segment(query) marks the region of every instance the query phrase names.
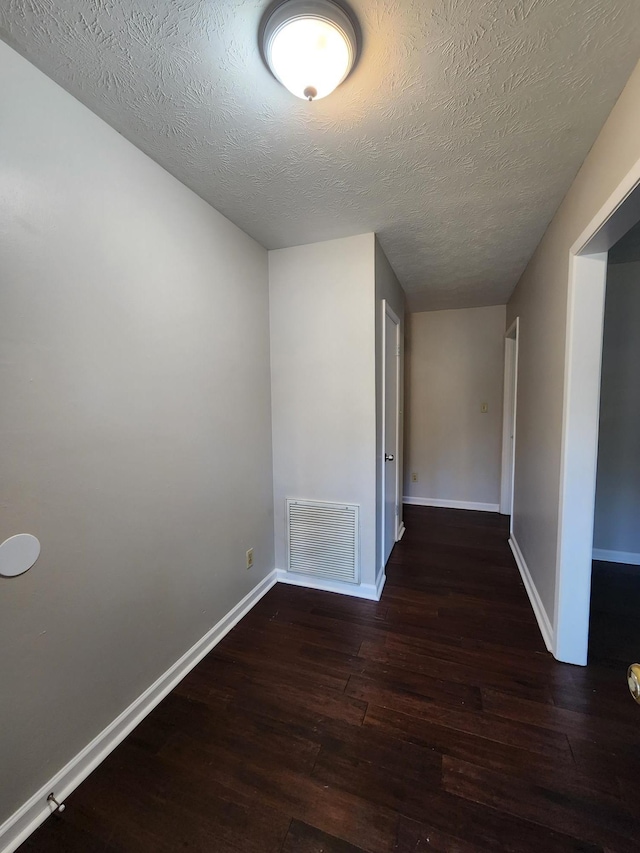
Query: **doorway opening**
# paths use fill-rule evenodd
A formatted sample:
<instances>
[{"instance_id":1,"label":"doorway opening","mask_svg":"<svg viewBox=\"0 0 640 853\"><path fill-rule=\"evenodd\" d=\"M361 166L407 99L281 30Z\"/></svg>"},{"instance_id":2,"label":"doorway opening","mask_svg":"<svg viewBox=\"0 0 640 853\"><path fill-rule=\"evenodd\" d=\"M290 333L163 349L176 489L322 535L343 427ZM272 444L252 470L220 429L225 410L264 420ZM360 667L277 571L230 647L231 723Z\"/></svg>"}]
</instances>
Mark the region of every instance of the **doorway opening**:
<instances>
[{"instance_id":1,"label":"doorway opening","mask_svg":"<svg viewBox=\"0 0 640 853\"><path fill-rule=\"evenodd\" d=\"M560 502L555 599L554 654L558 660L580 665L587 664L588 650L599 424L601 368L608 252L640 219L640 160L572 246L569 261L569 277L560 482Z\"/></svg>"},{"instance_id":2,"label":"doorway opening","mask_svg":"<svg viewBox=\"0 0 640 853\"><path fill-rule=\"evenodd\" d=\"M637 331L640 327L640 222L614 245L608 254L604 320L594 526L588 659L623 670L640 654L640 338Z\"/></svg>"}]
</instances>

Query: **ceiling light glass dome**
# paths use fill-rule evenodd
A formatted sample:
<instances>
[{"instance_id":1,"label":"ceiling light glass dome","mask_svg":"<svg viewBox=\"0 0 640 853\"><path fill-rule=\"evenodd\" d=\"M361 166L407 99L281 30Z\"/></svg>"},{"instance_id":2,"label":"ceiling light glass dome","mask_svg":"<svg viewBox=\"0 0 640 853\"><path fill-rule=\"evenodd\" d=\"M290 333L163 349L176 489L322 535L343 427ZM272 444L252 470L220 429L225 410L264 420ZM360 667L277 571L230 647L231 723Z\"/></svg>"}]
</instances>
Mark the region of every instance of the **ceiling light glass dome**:
<instances>
[{"instance_id":1,"label":"ceiling light glass dome","mask_svg":"<svg viewBox=\"0 0 640 853\"><path fill-rule=\"evenodd\" d=\"M302 99L311 100L320 99L331 93L347 76L354 64L357 51L356 33L350 19L343 9L331 0L286 0L269 15L264 26L262 44L265 60L276 78L293 94Z\"/></svg>"}]
</instances>

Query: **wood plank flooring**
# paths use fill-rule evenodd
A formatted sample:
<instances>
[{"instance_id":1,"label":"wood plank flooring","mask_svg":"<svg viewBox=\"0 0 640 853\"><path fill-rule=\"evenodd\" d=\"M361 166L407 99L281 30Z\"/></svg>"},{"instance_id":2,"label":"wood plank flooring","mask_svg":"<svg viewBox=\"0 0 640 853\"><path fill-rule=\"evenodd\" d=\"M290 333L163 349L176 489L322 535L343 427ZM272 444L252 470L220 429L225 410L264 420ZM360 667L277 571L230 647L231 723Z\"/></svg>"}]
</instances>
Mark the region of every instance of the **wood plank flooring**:
<instances>
[{"instance_id":1,"label":"wood plank flooring","mask_svg":"<svg viewBox=\"0 0 640 853\"><path fill-rule=\"evenodd\" d=\"M626 666L630 663L640 660L640 566L594 561L592 567L591 602L589 648L589 658L590 662L613 666Z\"/></svg>"},{"instance_id":2,"label":"wood plank flooring","mask_svg":"<svg viewBox=\"0 0 640 853\"><path fill-rule=\"evenodd\" d=\"M546 652L507 543L507 524L497 515L452 510L405 507L407 533L392 554L382 601L375 603L278 584L68 799L64 816L50 818L20 849L21 853L135 853L190 850L217 853L383 853L510 851L514 853L637 853L640 836L640 708L631 701L625 682L625 661L580 668L559 664Z\"/></svg>"}]
</instances>

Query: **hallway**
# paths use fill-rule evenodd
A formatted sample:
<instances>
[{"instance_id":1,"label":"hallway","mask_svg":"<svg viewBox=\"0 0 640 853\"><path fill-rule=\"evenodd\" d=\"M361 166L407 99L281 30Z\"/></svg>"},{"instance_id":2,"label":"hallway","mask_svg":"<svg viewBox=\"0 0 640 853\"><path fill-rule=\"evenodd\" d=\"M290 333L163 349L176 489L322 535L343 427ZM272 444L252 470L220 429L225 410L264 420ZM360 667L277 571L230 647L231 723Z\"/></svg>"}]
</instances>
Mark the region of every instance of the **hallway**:
<instances>
[{"instance_id":1,"label":"hallway","mask_svg":"<svg viewBox=\"0 0 640 853\"><path fill-rule=\"evenodd\" d=\"M628 694L623 667L590 666L583 669L557 663L545 649L507 543L507 520L497 514L405 506L406 534L391 556L382 601L376 603L278 584L68 799L64 816L50 818L20 849L21 853L134 853L186 850L213 853L385 853L498 851L559 853L565 851L631 853L640 834L640 821L632 814L639 801L640 711Z\"/></svg>"}]
</instances>

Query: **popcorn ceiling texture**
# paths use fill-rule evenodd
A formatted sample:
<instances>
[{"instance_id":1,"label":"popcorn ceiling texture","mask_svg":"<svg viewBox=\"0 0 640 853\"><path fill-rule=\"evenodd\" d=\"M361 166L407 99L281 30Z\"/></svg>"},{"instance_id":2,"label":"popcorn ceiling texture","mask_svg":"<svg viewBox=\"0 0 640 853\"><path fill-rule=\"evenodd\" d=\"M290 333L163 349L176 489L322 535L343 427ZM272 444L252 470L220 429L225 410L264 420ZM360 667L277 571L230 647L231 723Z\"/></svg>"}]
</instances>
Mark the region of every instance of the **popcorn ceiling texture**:
<instances>
[{"instance_id":1,"label":"popcorn ceiling texture","mask_svg":"<svg viewBox=\"0 0 640 853\"><path fill-rule=\"evenodd\" d=\"M363 46L359 63L347 81L329 98L310 104L293 97L268 74L259 55L256 34L267 0L1 0L0 36L165 168L265 246L275 248L375 231L415 310L504 304L634 67L640 48L639 0L351 0L362 30Z\"/></svg>"}]
</instances>

